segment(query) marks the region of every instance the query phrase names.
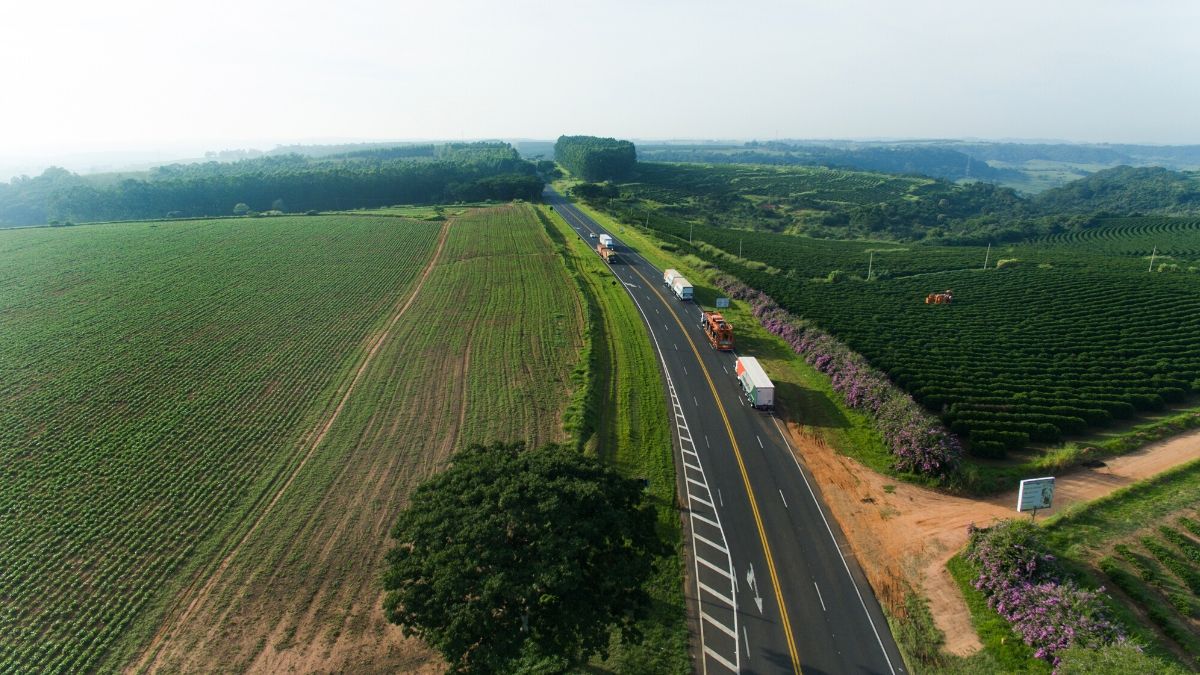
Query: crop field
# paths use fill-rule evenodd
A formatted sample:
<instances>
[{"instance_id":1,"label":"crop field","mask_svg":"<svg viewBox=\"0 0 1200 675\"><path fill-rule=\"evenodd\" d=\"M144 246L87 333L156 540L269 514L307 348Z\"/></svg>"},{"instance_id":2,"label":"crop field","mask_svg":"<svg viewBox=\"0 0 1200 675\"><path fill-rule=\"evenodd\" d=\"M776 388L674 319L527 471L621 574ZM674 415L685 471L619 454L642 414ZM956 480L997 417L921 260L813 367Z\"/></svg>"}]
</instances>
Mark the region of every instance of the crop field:
<instances>
[{"instance_id":1,"label":"crop field","mask_svg":"<svg viewBox=\"0 0 1200 675\"><path fill-rule=\"evenodd\" d=\"M368 339L425 265L438 237L439 225L394 219L313 217L115 225L11 231L0 236L0 470L0 672L79 672L93 668L151 614L178 574L212 553L218 540L245 515L300 451L303 434L327 408Z\"/></svg>"},{"instance_id":2,"label":"crop field","mask_svg":"<svg viewBox=\"0 0 1200 675\"><path fill-rule=\"evenodd\" d=\"M1157 251L1159 262L1166 263L1176 262L1181 265L1200 265L1200 220L1180 218L1158 217L1139 217L1135 218L1116 218L1105 220L1098 227L1046 237L1033 243L1112 255L1146 257Z\"/></svg>"},{"instance_id":3,"label":"crop field","mask_svg":"<svg viewBox=\"0 0 1200 675\"><path fill-rule=\"evenodd\" d=\"M577 291L530 206L507 206L471 211L449 221L447 240L418 295L385 339L317 451L239 547L228 553L224 564L174 600L168 618L135 663L165 672L204 671L219 663L223 669L241 672L437 672L437 655L384 620L379 579L391 529L412 488L443 466L451 453L473 442L522 440L532 445L563 439L562 414L571 394L570 376L580 353L582 312Z\"/></svg>"}]
</instances>

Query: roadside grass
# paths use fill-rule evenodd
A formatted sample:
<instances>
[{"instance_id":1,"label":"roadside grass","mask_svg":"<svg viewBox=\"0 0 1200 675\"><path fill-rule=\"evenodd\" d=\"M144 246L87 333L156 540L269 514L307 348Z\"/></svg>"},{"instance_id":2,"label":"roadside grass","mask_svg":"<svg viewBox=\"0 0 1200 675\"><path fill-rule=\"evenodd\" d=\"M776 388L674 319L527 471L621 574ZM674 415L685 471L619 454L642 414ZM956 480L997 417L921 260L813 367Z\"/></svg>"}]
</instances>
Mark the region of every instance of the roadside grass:
<instances>
[{"instance_id":1,"label":"roadside grass","mask_svg":"<svg viewBox=\"0 0 1200 675\"><path fill-rule=\"evenodd\" d=\"M1033 656L1033 650L1016 635L1006 620L988 606L985 596L972 585L978 573L977 567L960 554L953 557L947 562L947 568L960 590L971 614L972 623L984 646L983 650L970 657L951 657L943 670L933 672L959 673L980 672L1027 673L1051 673L1050 664Z\"/></svg>"},{"instance_id":2,"label":"roadside grass","mask_svg":"<svg viewBox=\"0 0 1200 675\"><path fill-rule=\"evenodd\" d=\"M691 671L683 585L683 556L680 518L676 502L676 485L672 438L666 414L666 399L658 361L634 303L601 260L554 211L539 206L539 216L578 286L588 309L588 358L592 372L585 399L578 404L579 420L568 416L567 425L579 447L612 463L625 475L646 479L648 497L656 511L659 536L664 549L647 589L652 599L651 615L639 626L645 636L641 645L626 644L615 633L607 659L596 659L590 668L595 672L634 673L686 673Z\"/></svg>"}]
</instances>

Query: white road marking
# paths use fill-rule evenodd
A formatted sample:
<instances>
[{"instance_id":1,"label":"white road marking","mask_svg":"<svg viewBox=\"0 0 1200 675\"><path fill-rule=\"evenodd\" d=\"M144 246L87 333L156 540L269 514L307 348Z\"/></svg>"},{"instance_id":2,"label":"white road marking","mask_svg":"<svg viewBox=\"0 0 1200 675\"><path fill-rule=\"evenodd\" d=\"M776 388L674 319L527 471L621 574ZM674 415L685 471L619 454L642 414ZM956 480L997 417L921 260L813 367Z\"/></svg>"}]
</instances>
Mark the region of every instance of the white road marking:
<instances>
[{"instance_id":1,"label":"white road marking","mask_svg":"<svg viewBox=\"0 0 1200 675\"><path fill-rule=\"evenodd\" d=\"M828 533L836 548L843 563L844 568L855 590L867 618L891 672L896 674L896 668L892 663L869 611L867 610L863 596L850 570L841 546L834 536L828 521L811 485L797 459L778 419L772 416L773 421L796 465L815 505L822 518Z\"/></svg>"},{"instance_id":2,"label":"white road marking","mask_svg":"<svg viewBox=\"0 0 1200 675\"><path fill-rule=\"evenodd\" d=\"M698 401L695 396L693 396L694 403L698 408Z\"/></svg>"},{"instance_id":3,"label":"white road marking","mask_svg":"<svg viewBox=\"0 0 1200 675\"><path fill-rule=\"evenodd\" d=\"M787 502L785 497L780 488L779 493L783 501L785 508L788 508Z\"/></svg>"},{"instance_id":4,"label":"white road marking","mask_svg":"<svg viewBox=\"0 0 1200 675\"><path fill-rule=\"evenodd\" d=\"M706 444L706 447L711 448L707 435L704 435L705 440Z\"/></svg>"},{"instance_id":5,"label":"white road marking","mask_svg":"<svg viewBox=\"0 0 1200 675\"><path fill-rule=\"evenodd\" d=\"M674 348L677 352L678 348L678 347L676 343L673 343Z\"/></svg>"},{"instance_id":6,"label":"white road marking","mask_svg":"<svg viewBox=\"0 0 1200 675\"><path fill-rule=\"evenodd\" d=\"M685 367L684 365L683 370L685 377L689 374L688 373L686 366Z\"/></svg>"},{"instance_id":7,"label":"white road marking","mask_svg":"<svg viewBox=\"0 0 1200 675\"><path fill-rule=\"evenodd\" d=\"M723 365L722 364L722 368L725 373L728 374L728 372L727 368Z\"/></svg>"},{"instance_id":8,"label":"white road marking","mask_svg":"<svg viewBox=\"0 0 1200 675\"><path fill-rule=\"evenodd\" d=\"M756 438L760 446L760 448L764 448L765 450L765 447L762 442L760 437L756 434Z\"/></svg>"},{"instance_id":9,"label":"white road marking","mask_svg":"<svg viewBox=\"0 0 1200 675\"><path fill-rule=\"evenodd\" d=\"M823 610L827 612L827 610L820 592L819 587L814 580L814 588L815 588L821 605Z\"/></svg>"},{"instance_id":10,"label":"white road marking","mask_svg":"<svg viewBox=\"0 0 1200 675\"><path fill-rule=\"evenodd\" d=\"M723 497L720 489L718 489L718 493L719 501L722 507L724 506L723 501Z\"/></svg>"},{"instance_id":11,"label":"white road marking","mask_svg":"<svg viewBox=\"0 0 1200 675\"><path fill-rule=\"evenodd\" d=\"M747 629L743 625L743 632L745 648L746 654L748 658L751 656L750 652Z\"/></svg>"}]
</instances>

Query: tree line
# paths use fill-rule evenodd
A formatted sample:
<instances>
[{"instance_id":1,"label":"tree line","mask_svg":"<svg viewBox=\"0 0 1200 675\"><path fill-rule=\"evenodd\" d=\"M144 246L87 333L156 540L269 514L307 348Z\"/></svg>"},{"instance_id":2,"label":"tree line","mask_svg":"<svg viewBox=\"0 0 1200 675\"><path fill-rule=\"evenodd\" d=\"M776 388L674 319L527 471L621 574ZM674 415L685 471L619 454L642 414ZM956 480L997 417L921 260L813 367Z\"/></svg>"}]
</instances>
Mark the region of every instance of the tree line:
<instances>
[{"instance_id":1,"label":"tree line","mask_svg":"<svg viewBox=\"0 0 1200 675\"><path fill-rule=\"evenodd\" d=\"M432 153L423 149L352 151L339 156L312 158L294 154L251 159L228 163L212 162L159 167L137 177L114 175L80 176L60 168L50 168L37 178L21 177L0 185L0 225L8 226L171 217L228 216L239 203L254 211L277 209L294 212L378 207L395 204L420 204L486 200L539 199L543 185L532 163L522 160L510 146L501 142L439 145Z\"/></svg>"}]
</instances>

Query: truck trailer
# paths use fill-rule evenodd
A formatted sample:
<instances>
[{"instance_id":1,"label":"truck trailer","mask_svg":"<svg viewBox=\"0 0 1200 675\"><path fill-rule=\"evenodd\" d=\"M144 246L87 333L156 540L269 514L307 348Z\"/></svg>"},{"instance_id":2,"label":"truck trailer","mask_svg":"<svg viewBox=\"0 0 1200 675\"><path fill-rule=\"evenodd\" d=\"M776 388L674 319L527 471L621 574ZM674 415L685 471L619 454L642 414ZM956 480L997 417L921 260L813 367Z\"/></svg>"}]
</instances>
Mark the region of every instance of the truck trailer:
<instances>
[{"instance_id":1,"label":"truck trailer","mask_svg":"<svg viewBox=\"0 0 1200 675\"><path fill-rule=\"evenodd\" d=\"M614 243L613 239L610 235L606 234L599 234L599 242L609 249L614 248Z\"/></svg>"},{"instance_id":2,"label":"truck trailer","mask_svg":"<svg viewBox=\"0 0 1200 675\"><path fill-rule=\"evenodd\" d=\"M722 351L730 351L734 348L733 325L724 319L723 315L718 312L702 311L700 325L713 348Z\"/></svg>"},{"instance_id":3,"label":"truck trailer","mask_svg":"<svg viewBox=\"0 0 1200 675\"><path fill-rule=\"evenodd\" d=\"M612 264L616 256L614 250L606 246L602 241L596 244L596 251L606 263Z\"/></svg>"},{"instance_id":4,"label":"truck trailer","mask_svg":"<svg viewBox=\"0 0 1200 675\"><path fill-rule=\"evenodd\" d=\"M736 361L736 375L749 402L756 409L768 410L774 407L774 387L755 357L738 357Z\"/></svg>"},{"instance_id":5,"label":"truck trailer","mask_svg":"<svg viewBox=\"0 0 1200 675\"><path fill-rule=\"evenodd\" d=\"M693 287L688 280L684 277L676 275L670 284L673 292L678 299L682 301L692 300L694 291Z\"/></svg>"},{"instance_id":6,"label":"truck trailer","mask_svg":"<svg viewBox=\"0 0 1200 675\"><path fill-rule=\"evenodd\" d=\"M669 268L664 271L663 276L663 282L664 286L670 288L674 279L680 275L678 271L672 268Z\"/></svg>"}]
</instances>

